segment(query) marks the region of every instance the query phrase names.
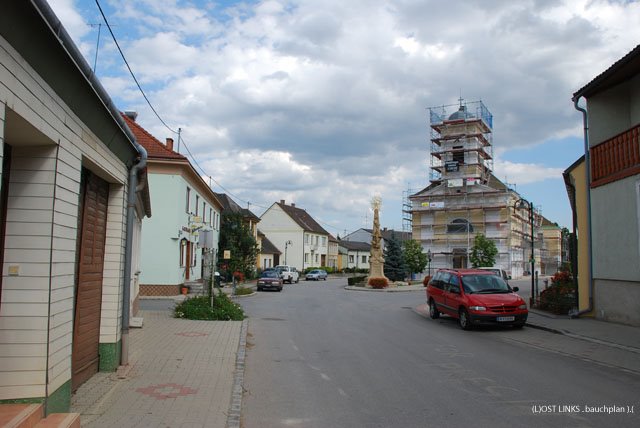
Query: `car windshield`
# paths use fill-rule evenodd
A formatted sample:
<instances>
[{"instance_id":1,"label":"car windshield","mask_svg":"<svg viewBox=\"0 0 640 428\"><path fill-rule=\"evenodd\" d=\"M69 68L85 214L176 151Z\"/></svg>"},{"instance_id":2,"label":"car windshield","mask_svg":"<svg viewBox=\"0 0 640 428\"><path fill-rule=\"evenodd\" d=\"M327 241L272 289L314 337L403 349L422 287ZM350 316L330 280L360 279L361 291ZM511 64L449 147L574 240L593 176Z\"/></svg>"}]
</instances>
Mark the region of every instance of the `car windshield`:
<instances>
[{"instance_id":1,"label":"car windshield","mask_svg":"<svg viewBox=\"0 0 640 428\"><path fill-rule=\"evenodd\" d=\"M261 274L261 278L276 278L278 277L278 273L276 271L270 270L272 271L266 271Z\"/></svg>"},{"instance_id":2,"label":"car windshield","mask_svg":"<svg viewBox=\"0 0 640 428\"><path fill-rule=\"evenodd\" d=\"M312 274L316 274L321 273L317 270L313 270L308 273Z\"/></svg>"},{"instance_id":3,"label":"car windshield","mask_svg":"<svg viewBox=\"0 0 640 428\"><path fill-rule=\"evenodd\" d=\"M466 275L462 277L463 286L465 293L471 294L478 293L476 294L504 293L508 293L512 291L507 284L500 276L488 275Z\"/></svg>"}]
</instances>

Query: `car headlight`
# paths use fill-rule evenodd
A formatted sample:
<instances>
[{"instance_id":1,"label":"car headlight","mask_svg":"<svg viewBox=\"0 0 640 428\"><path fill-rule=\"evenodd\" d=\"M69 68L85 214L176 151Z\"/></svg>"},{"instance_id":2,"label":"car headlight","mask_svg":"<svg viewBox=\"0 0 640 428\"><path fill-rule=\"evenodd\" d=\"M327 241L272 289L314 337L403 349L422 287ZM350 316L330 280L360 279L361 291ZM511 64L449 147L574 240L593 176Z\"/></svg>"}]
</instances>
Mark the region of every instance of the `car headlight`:
<instances>
[{"instance_id":1,"label":"car headlight","mask_svg":"<svg viewBox=\"0 0 640 428\"><path fill-rule=\"evenodd\" d=\"M258 284L265 284L265 282L263 281L258 281Z\"/></svg>"},{"instance_id":2,"label":"car headlight","mask_svg":"<svg viewBox=\"0 0 640 428\"><path fill-rule=\"evenodd\" d=\"M470 306L469 309L475 311L486 311L486 307L482 306Z\"/></svg>"},{"instance_id":3,"label":"car headlight","mask_svg":"<svg viewBox=\"0 0 640 428\"><path fill-rule=\"evenodd\" d=\"M527 305L526 304L522 304L518 306L518 309L521 310L525 310L527 309Z\"/></svg>"}]
</instances>

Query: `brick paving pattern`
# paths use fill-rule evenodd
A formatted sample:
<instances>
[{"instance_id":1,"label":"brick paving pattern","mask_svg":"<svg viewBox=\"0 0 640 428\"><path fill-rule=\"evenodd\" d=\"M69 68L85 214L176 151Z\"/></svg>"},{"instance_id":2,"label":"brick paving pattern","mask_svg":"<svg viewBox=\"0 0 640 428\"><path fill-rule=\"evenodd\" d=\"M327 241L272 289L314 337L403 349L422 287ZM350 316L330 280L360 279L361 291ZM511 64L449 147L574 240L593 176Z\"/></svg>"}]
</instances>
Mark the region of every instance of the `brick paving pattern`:
<instances>
[{"instance_id":1,"label":"brick paving pattern","mask_svg":"<svg viewBox=\"0 0 640 428\"><path fill-rule=\"evenodd\" d=\"M236 359L241 336L243 322L237 321L195 321L172 318L168 312L157 312L145 311L143 329L130 329L130 365L117 373L99 373L79 388L72 398L72 411L81 413L82 427L170 427L175 428L226 427L236 375Z\"/></svg>"}]
</instances>

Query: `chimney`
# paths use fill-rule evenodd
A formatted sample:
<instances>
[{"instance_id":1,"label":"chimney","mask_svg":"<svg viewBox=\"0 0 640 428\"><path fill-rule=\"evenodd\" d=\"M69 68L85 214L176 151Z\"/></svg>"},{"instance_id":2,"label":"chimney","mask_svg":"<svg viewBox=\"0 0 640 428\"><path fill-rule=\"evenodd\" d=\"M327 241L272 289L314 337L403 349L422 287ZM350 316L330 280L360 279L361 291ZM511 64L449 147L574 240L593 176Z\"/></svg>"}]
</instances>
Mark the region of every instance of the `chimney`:
<instances>
[{"instance_id":1,"label":"chimney","mask_svg":"<svg viewBox=\"0 0 640 428\"><path fill-rule=\"evenodd\" d=\"M286 200L282 199L280 200L280 204L285 205L285 201Z\"/></svg>"},{"instance_id":2,"label":"chimney","mask_svg":"<svg viewBox=\"0 0 640 428\"><path fill-rule=\"evenodd\" d=\"M135 122L137 118L138 114L137 112L133 111L125 111L124 114L130 119Z\"/></svg>"},{"instance_id":3,"label":"chimney","mask_svg":"<svg viewBox=\"0 0 640 428\"><path fill-rule=\"evenodd\" d=\"M290 203L291 207L295 207L295 203L291 203L291 205Z\"/></svg>"},{"instance_id":4,"label":"chimney","mask_svg":"<svg viewBox=\"0 0 640 428\"><path fill-rule=\"evenodd\" d=\"M169 150L173 151L173 146L174 140L171 138L166 138L166 148Z\"/></svg>"}]
</instances>

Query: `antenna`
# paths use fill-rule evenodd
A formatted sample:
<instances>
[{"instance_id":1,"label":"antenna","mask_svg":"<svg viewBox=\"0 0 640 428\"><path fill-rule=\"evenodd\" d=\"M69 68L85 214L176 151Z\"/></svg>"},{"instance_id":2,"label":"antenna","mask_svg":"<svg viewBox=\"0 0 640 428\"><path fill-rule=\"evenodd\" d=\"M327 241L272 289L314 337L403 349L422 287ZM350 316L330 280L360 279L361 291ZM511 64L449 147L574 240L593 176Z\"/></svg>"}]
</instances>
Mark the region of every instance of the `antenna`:
<instances>
[{"instance_id":1,"label":"antenna","mask_svg":"<svg viewBox=\"0 0 640 428\"><path fill-rule=\"evenodd\" d=\"M101 28L103 24L101 23L94 24L90 23L89 26L93 28L98 27L98 32L96 45L96 49L94 58L93 73L95 74L99 49L100 42Z\"/></svg>"}]
</instances>

